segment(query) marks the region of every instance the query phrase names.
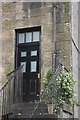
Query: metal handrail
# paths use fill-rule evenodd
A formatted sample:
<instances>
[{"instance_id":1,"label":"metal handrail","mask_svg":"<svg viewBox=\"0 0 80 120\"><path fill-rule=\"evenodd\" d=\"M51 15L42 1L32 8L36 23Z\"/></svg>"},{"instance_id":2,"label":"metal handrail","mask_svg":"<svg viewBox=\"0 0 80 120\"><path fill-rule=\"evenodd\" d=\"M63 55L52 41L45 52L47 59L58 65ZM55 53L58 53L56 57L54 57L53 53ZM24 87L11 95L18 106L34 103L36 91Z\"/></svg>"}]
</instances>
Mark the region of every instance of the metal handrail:
<instances>
[{"instance_id":1,"label":"metal handrail","mask_svg":"<svg viewBox=\"0 0 80 120\"><path fill-rule=\"evenodd\" d=\"M13 73L17 71L19 69L23 67L23 66L24 65L20 66L15 69L6 75L7 76L8 76Z\"/></svg>"},{"instance_id":2,"label":"metal handrail","mask_svg":"<svg viewBox=\"0 0 80 120\"><path fill-rule=\"evenodd\" d=\"M41 94L40 94L39 98L41 99L39 101L37 101L37 103L31 114L30 114L30 120L31 120L32 117L33 117L36 111L38 109L39 104L42 102L43 96L47 89L47 90L50 84L52 84L55 81L56 77L58 76L62 67L64 65L61 63L58 64L57 69L55 71L52 77L49 81L48 85L47 84L43 91L41 92ZM6 86L10 82L10 79L11 81L13 80L14 81L14 79L13 79L16 74L15 75L12 74L16 73L16 71L17 71L22 68L23 66L20 66L19 68L11 72L11 73L8 74L8 77L10 75L10 77L9 80L6 82L6 84L3 86L3 88L1 89L2 90L4 89L4 87L6 87ZM9 104L5 104L5 96L3 101L3 107L5 108L5 105L8 105L9 106ZM13 84L14 82L13 81L11 86L13 86L12 88L15 86ZM66 69L66 67L63 68L68 72L68 70ZM12 98L9 99L12 100L13 99L13 96L12 96L13 94L11 96ZM13 101L11 101L11 105L13 104ZM18 88L14 88L18 90ZM17 103L19 103L19 101L17 101ZM15 95L15 98L17 99ZM17 81L20 82L20 81ZM17 73L17 74L19 74ZM18 87L20 87L18 86ZM17 95L17 93L16 94ZM16 84L15 85L16 85ZM12 90L13 91L13 90ZM21 96L22 97L22 96ZM16 101L16 100L15 100ZM15 103L16 103L16 102Z\"/></svg>"},{"instance_id":3,"label":"metal handrail","mask_svg":"<svg viewBox=\"0 0 80 120\"><path fill-rule=\"evenodd\" d=\"M6 75L6 76L10 76L10 75L23 67L23 66L24 65L20 66ZM0 92L1 92L3 88L7 85L10 80L9 78L7 82L6 80L6 82L0 90ZM14 77L13 75L12 77Z\"/></svg>"},{"instance_id":4,"label":"metal handrail","mask_svg":"<svg viewBox=\"0 0 80 120\"><path fill-rule=\"evenodd\" d=\"M38 107L38 106L40 103L46 90L47 90L49 86L53 81L54 80L55 80L61 69L63 65L60 63L59 62L57 69L56 69L54 74L48 84L44 89L42 93L41 93L39 97L40 97L40 101L37 102L37 104L32 113L30 116L30 119L28 120L32 120L31 119L35 113Z\"/></svg>"}]
</instances>

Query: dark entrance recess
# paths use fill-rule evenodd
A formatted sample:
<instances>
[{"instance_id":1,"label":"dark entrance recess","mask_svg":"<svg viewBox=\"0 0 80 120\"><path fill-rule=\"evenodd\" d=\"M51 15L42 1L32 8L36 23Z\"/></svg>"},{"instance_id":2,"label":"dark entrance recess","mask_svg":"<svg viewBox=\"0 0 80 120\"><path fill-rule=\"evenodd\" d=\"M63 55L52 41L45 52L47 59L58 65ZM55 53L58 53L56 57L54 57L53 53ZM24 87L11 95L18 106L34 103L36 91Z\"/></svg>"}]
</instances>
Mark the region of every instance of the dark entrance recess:
<instances>
[{"instance_id":1,"label":"dark entrance recess","mask_svg":"<svg viewBox=\"0 0 80 120\"><path fill-rule=\"evenodd\" d=\"M20 67L18 66L23 65L23 70L22 68L23 76L23 101L27 102L36 100L40 97L38 96L40 92L40 33L41 29L40 27L36 27L34 28L20 29L16 30L16 40L15 55L15 68Z\"/></svg>"}]
</instances>

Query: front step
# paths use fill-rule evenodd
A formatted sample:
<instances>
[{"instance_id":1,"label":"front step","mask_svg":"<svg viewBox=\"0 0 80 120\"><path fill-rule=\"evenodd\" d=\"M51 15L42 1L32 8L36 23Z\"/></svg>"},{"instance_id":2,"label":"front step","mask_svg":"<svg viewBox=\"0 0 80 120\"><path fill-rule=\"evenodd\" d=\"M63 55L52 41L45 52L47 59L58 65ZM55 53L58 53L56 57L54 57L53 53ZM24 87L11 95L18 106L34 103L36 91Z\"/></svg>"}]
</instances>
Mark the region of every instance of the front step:
<instances>
[{"instance_id":1,"label":"front step","mask_svg":"<svg viewBox=\"0 0 80 120\"><path fill-rule=\"evenodd\" d=\"M2 120L6 120L6 117L9 118L7 120L39 120L37 119L43 120L48 119L51 120L49 119L54 120L58 120L58 115L54 113L53 114L49 114L48 111L47 104L43 103L45 102L39 103L38 107L35 111L33 115L33 110L34 110L37 104L37 103L30 102L28 103L21 103L15 104L12 106L10 106L11 110L12 111L9 111L5 116L4 115Z\"/></svg>"},{"instance_id":2,"label":"front step","mask_svg":"<svg viewBox=\"0 0 80 120\"><path fill-rule=\"evenodd\" d=\"M58 120L58 115L56 114L45 114L43 115L35 115L32 117L31 118L26 116L27 115L23 116L25 115L21 116L18 116L20 117L15 116L16 120L17 120L18 117L18 119L31 120L39 120L37 119L44 120L46 119L51 120L49 119L54 120Z\"/></svg>"},{"instance_id":3,"label":"front step","mask_svg":"<svg viewBox=\"0 0 80 120\"><path fill-rule=\"evenodd\" d=\"M36 110L35 109L37 104L37 103L30 102L28 103L22 103L14 104L12 107L11 105L11 109L7 114L11 112L13 114L9 114L8 117L9 118L30 118L33 113L34 112L34 115L33 116L39 115L43 115L47 113L48 113L47 105L44 103L39 103L39 104ZM34 111L35 110L35 113Z\"/></svg>"}]
</instances>

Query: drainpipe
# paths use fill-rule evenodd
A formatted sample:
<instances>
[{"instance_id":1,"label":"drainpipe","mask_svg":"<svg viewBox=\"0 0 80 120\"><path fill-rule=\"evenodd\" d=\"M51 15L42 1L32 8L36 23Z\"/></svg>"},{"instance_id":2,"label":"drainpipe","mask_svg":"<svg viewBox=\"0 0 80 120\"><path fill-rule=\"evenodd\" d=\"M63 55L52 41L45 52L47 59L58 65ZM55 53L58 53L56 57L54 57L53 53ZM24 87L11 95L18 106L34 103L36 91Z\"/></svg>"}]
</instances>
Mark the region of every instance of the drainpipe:
<instances>
[{"instance_id":1,"label":"drainpipe","mask_svg":"<svg viewBox=\"0 0 80 120\"><path fill-rule=\"evenodd\" d=\"M54 11L53 18L54 16L53 21L54 29L54 33L53 46L53 68L55 72L56 66L56 8L57 8L56 4L53 5L54 9Z\"/></svg>"}]
</instances>

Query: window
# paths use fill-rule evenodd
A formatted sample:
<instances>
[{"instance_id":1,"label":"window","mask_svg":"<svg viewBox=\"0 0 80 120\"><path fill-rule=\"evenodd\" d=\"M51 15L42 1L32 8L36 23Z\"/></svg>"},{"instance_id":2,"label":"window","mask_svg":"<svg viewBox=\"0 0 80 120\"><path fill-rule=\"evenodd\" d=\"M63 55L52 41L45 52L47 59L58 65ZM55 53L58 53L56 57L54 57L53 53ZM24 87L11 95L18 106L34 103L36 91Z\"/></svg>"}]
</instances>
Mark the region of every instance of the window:
<instances>
[{"instance_id":1,"label":"window","mask_svg":"<svg viewBox=\"0 0 80 120\"><path fill-rule=\"evenodd\" d=\"M40 40L40 30L38 31L29 29L31 30L29 31L25 30L19 32L21 33L18 33L18 43L20 44L24 43L37 42Z\"/></svg>"},{"instance_id":2,"label":"window","mask_svg":"<svg viewBox=\"0 0 80 120\"><path fill-rule=\"evenodd\" d=\"M27 52L21 52L21 57L26 57L27 56Z\"/></svg>"},{"instance_id":3,"label":"window","mask_svg":"<svg viewBox=\"0 0 80 120\"><path fill-rule=\"evenodd\" d=\"M36 72L37 62L35 61L31 61L31 72Z\"/></svg>"},{"instance_id":4,"label":"window","mask_svg":"<svg viewBox=\"0 0 80 120\"><path fill-rule=\"evenodd\" d=\"M33 42L39 41L39 32L37 31L35 32L33 32Z\"/></svg>"},{"instance_id":5,"label":"window","mask_svg":"<svg viewBox=\"0 0 80 120\"><path fill-rule=\"evenodd\" d=\"M32 42L32 32L28 32L27 34L26 32L26 43L31 42Z\"/></svg>"},{"instance_id":6,"label":"window","mask_svg":"<svg viewBox=\"0 0 80 120\"><path fill-rule=\"evenodd\" d=\"M19 43L24 43L25 42L24 39L25 41L24 33L19 33Z\"/></svg>"},{"instance_id":7,"label":"window","mask_svg":"<svg viewBox=\"0 0 80 120\"><path fill-rule=\"evenodd\" d=\"M37 50L33 51L31 51L31 56L37 56Z\"/></svg>"},{"instance_id":8,"label":"window","mask_svg":"<svg viewBox=\"0 0 80 120\"><path fill-rule=\"evenodd\" d=\"M21 66L24 66L22 68L22 72L25 73L26 71L26 62L21 62Z\"/></svg>"}]
</instances>

